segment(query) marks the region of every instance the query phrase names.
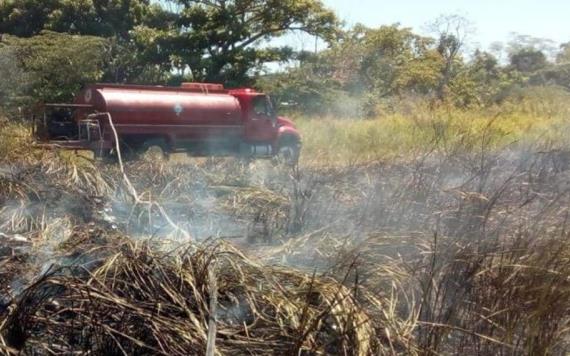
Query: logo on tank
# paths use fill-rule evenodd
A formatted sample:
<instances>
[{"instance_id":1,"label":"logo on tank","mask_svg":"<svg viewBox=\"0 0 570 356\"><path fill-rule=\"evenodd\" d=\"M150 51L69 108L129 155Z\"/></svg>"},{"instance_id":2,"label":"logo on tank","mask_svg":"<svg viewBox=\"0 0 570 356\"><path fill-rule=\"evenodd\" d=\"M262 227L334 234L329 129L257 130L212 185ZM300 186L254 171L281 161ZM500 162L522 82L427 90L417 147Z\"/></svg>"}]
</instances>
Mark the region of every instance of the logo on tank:
<instances>
[{"instance_id":1,"label":"logo on tank","mask_svg":"<svg viewBox=\"0 0 570 356\"><path fill-rule=\"evenodd\" d=\"M88 89L85 93L84 97L85 101L85 102L89 103L91 101L92 97L92 90L90 89Z\"/></svg>"},{"instance_id":2,"label":"logo on tank","mask_svg":"<svg viewBox=\"0 0 570 356\"><path fill-rule=\"evenodd\" d=\"M178 117L179 116L180 116L183 111L183 108L181 104L176 104L174 107L174 111Z\"/></svg>"}]
</instances>

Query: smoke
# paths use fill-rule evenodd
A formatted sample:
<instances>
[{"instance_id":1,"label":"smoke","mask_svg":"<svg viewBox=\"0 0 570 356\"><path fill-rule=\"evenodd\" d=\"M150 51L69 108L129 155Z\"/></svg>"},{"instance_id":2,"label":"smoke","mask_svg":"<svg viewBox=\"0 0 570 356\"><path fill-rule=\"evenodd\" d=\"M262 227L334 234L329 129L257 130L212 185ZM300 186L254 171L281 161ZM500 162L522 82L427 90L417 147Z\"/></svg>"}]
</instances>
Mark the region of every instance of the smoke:
<instances>
[{"instance_id":1,"label":"smoke","mask_svg":"<svg viewBox=\"0 0 570 356\"><path fill-rule=\"evenodd\" d=\"M401 236L407 245L396 248L385 247L385 253L395 259L402 259L402 254L415 253L409 260L421 258L413 244L423 244L436 236L442 236L457 244L469 244L476 240L491 241L510 236L519 229L521 222L534 221L536 230L551 231L550 219L562 218L556 207L564 206L570 197L568 153L545 146L519 146L481 152L457 152L447 155L437 152L403 163L392 162L356 167L321 170L303 169L301 173L284 185L297 187L288 192L292 211L301 211L302 218L298 219L293 241L284 248L274 248L271 253L262 252L270 261L308 270L326 271L340 254L363 243L371 236Z\"/></svg>"},{"instance_id":2,"label":"smoke","mask_svg":"<svg viewBox=\"0 0 570 356\"><path fill-rule=\"evenodd\" d=\"M338 257L356 247L373 235L404 236L409 246L385 247L385 253L394 257L418 253L408 236L429 236L436 233L462 242L486 234L496 236L508 230L514 230L522 218L529 220L544 210L559 195L561 204L568 201L568 154L543 147L512 147L482 154L462 152L446 155L437 152L406 162L378 163L367 166L329 169L276 167L262 161L246 164L229 159L163 163L141 161L125 164L125 171L141 198L157 204L142 204L134 200L123 183L122 174L117 167L97 163L94 167L62 166L54 170L53 165L23 164L17 168L0 167L0 243L4 248L0 254L0 264L7 263L12 267L0 273L0 280L10 287L0 292L5 301L17 295L36 278L58 266L94 263L98 257L87 251L113 236L157 241L167 249L189 241L175 226L187 231L194 243L215 239L225 239L271 262L308 270L328 271Z\"/></svg>"},{"instance_id":3,"label":"smoke","mask_svg":"<svg viewBox=\"0 0 570 356\"><path fill-rule=\"evenodd\" d=\"M48 271L73 264L91 264L99 257L91 253L89 245L103 243L107 237L97 236L127 236L132 239L157 241L167 249L189 241L197 243L211 239L225 239L242 246L258 242L273 244L287 234L287 221L291 203L289 199L292 179L286 169L259 162L248 165L228 159L197 164L177 163L168 164L140 161L126 164L124 170L140 197L140 201L133 199L118 167L96 163L94 167L70 163L55 156L52 162L21 163L3 167L0 177L0 221L1 245L11 247L1 254L0 263L6 263L13 267L0 273L0 280L8 287L0 292L4 299L11 299Z\"/></svg>"}]
</instances>

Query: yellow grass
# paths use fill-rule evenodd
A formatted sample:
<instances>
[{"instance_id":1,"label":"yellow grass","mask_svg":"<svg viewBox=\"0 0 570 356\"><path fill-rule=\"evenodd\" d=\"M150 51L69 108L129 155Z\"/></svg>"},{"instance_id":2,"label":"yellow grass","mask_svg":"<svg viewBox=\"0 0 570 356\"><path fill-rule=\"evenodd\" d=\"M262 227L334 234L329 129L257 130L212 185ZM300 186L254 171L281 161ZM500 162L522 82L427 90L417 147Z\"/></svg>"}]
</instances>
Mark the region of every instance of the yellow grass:
<instances>
[{"instance_id":1,"label":"yellow grass","mask_svg":"<svg viewBox=\"0 0 570 356\"><path fill-rule=\"evenodd\" d=\"M0 160L7 160L13 158L18 158L21 154L23 149L30 144L30 133L25 124L9 122L1 117L0 118Z\"/></svg>"},{"instance_id":2,"label":"yellow grass","mask_svg":"<svg viewBox=\"0 0 570 356\"><path fill-rule=\"evenodd\" d=\"M564 111L554 114L540 112L488 110L484 111L439 110L431 111L426 110L405 115L401 114L393 114L369 120L307 117L297 117L295 121L303 135L303 144L302 159L305 164L318 165L341 165L370 162L376 160L390 160L409 157L427 149L442 150L456 148L460 146L467 150L475 149L485 142L487 147L501 147L515 143L551 142L556 145L564 146L570 130L570 111Z\"/></svg>"}]
</instances>

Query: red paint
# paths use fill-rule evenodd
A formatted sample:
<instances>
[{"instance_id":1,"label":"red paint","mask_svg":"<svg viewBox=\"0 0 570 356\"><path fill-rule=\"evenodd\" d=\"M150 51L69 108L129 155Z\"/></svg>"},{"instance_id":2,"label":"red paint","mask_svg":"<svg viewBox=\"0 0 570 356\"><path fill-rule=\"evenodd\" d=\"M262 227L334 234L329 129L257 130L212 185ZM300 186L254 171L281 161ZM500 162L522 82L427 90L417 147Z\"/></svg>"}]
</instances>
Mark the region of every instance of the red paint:
<instances>
[{"instance_id":1,"label":"red paint","mask_svg":"<svg viewBox=\"0 0 570 356\"><path fill-rule=\"evenodd\" d=\"M260 113L260 108L271 114L270 103L265 94L250 89L226 90L219 84L185 83L179 87L100 84L88 86L77 95L74 101L75 108L74 119L79 124L95 113L110 113L120 139L134 146L143 145L148 142L161 140L169 151L186 150L192 153L211 147L222 147L231 153L240 153L252 145L272 147L274 154L282 142L292 140L300 143L300 135L290 120ZM86 137L79 137L79 142L83 142L84 147L91 149L95 147L113 147L114 137L107 118L102 115L97 117L103 136L102 143L85 142ZM70 146L76 147L78 142L74 141ZM88 104L92 108L84 108Z\"/></svg>"}]
</instances>

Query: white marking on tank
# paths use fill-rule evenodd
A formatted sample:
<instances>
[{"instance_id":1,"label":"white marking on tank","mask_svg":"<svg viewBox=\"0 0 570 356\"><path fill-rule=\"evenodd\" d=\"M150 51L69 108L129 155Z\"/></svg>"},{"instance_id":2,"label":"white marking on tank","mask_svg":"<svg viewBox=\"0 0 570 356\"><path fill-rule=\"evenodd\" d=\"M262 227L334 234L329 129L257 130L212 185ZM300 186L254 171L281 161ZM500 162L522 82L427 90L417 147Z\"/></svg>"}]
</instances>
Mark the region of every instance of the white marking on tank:
<instances>
[{"instance_id":1,"label":"white marking on tank","mask_svg":"<svg viewBox=\"0 0 570 356\"><path fill-rule=\"evenodd\" d=\"M89 103L91 101L92 97L92 91L93 90L89 89L85 92L84 100L85 98L85 102Z\"/></svg>"},{"instance_id":2,"label":"white marking on tank","mask_svg":"<svg viewBox=\"0 0 570 356\"><path fill-rule=\"evenodd\" d=\"M180 116L183 111L183 109L182 105L178 103L174 107L174 111L178 117L179 116Z\"/></svg>"}]
</instances>

